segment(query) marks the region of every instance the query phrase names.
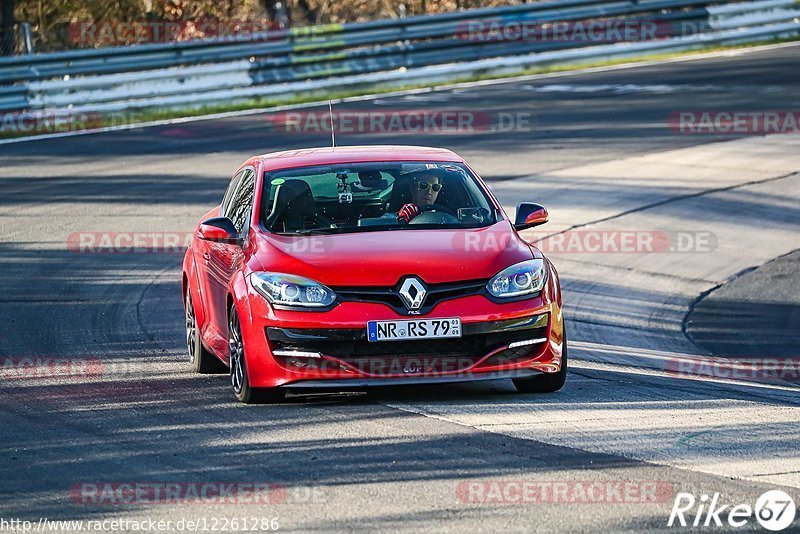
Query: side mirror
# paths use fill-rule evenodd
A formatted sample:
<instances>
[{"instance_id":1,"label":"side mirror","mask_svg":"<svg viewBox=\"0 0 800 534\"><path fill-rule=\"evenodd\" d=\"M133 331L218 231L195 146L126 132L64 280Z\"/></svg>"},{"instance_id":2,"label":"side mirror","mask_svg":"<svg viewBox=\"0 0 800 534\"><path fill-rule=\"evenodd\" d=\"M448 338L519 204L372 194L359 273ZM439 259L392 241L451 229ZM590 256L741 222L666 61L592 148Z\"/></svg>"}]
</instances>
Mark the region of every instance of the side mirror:
<instances>
[{"instance_id":1,"label":"side mirror","mask_svg":"<svg viewBox=\"0 0 800 534\"><path fill-rule=\"evenodd\" d=\"M518 205L517 210L516 217L514 225L517 230L522 230L534 227L548 222L549 215L546 209L541 205L534 203L523 202Z\"/></svg>"},{"instance_id":2,"label":"side mirror","mask_svg":"<svg viewBox=\"0 0 800 534\"><path fill-rule=\"evenodd\" d=\"M238 232L231 219L224 217L216 217L202 222L199 226L198 231L198 237L207 241L229 244L242 245L242 240Z\"/></svg>"}]
</instances>

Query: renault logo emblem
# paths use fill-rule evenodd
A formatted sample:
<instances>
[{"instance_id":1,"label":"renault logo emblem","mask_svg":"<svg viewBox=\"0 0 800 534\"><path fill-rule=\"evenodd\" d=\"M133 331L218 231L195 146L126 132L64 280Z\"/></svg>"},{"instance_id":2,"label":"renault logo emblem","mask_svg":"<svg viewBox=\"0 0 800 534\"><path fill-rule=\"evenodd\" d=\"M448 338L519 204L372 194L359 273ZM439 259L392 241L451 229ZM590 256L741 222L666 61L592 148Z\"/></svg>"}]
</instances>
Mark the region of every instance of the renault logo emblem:
<instances>
[{"instance_id":1,"label":"renault logo emblem","mask_svg":"<svg viewBox=\"0 0 800 534\"><path fill-rule=\"evenodd\" d=\"M406 279L400 287L399 294L407 308L410 310L418 310L422 305L427 294L427 290L422 282L414 276Z\"/></svg>"}]
</instances>

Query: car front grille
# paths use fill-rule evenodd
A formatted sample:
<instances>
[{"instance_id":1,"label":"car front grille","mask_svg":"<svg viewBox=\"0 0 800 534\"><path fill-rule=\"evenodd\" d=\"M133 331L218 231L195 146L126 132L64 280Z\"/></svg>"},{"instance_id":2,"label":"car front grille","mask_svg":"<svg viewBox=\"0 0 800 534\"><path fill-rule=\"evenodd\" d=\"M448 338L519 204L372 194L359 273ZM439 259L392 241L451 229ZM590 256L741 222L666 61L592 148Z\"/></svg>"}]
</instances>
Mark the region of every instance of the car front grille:
<instances>
[{"instance_id":1,"label":"car front grille","mask_svg":"<svg viewBox=\"0 0 800 534\"><path fill-rule=\"evenodd\" d=\"M330 288L337 294L339 300L345 302L367 302L384 304L401 314L405 314L408 310L399 294L400 281L395 287L372 287L368 286L356 287L334 287ZM469 296L483 294L488 280L475 280L463 282L442 284L432 284L426 286L427 295L422 306L419 310L420 314L427 314L438 304L447 300Z\"/></svg>"}]
</instances>

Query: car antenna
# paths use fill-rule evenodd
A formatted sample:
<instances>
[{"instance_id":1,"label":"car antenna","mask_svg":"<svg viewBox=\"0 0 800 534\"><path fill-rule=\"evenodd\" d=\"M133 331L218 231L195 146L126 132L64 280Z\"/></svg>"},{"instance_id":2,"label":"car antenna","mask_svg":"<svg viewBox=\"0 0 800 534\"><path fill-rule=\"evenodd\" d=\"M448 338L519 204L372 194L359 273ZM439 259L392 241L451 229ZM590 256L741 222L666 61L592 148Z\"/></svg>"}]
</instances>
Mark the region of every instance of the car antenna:
<instances>
[{"instance_id":1,"label":"car antenna","mask_svg":"<svg viewBox=\"0 0 800 534\"><path fill-rule=\"evenodd\" d=\"M329 102L329 113L331 128L331 136L332 148L335 148L335 142L334 121L332 111L332 103L330 99Z\"/></svg>"}]
</instances>

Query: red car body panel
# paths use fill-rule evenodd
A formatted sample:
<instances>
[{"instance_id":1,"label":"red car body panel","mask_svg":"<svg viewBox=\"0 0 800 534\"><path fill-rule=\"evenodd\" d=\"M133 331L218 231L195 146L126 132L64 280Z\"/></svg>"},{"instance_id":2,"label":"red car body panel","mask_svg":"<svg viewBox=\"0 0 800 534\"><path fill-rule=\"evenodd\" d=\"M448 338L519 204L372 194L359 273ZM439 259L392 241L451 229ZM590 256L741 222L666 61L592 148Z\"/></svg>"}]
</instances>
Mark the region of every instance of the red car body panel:
<instances>
[{"instance_id":1,"label":"red car body panel","mask_svg":"<svg viewBox=\"0 0 800 534\"><path fill-rule=\"evenodd\" d=\"M372 302L341 302L328 311L303 311L275 309L248 281L249 273L264 271L288 273L310 278L334 289L343 286L394 286L404 276L415 275L428 285L488 279L517 262L543 257L539 250L523 241L484 182L477 181L502 215L490 227L475 229L439 229L404 231L383 231L295 237L270 233L260 227L258 209L252 210L248 235L242 246L205 241L196 232L183 262L183 291L191 294L203 346L228 364L227 315L231 302L239 316L247 360L248 379L253 387L274 387L317 382L366 379L470 377L476 379L502 371L529 370L545 373L559 372L564 339L564 327L560 286L557 271L546 258L548 278L543 290L533 298L498 303L482 295L470 295L440 302L424 315L409 317L384 304ZM475 355L469 367L450 370L420 368L411 373L375 373L322 352L330 365L322 369L293 369L275 357L266 333L268 328L289 329L365 330L367 321L399 319L460 317L464 326L517 319L546 315L545 342L537 344L522 360L499 364L490 360L499 349ZM468 166L463 159L448 150L422 147L377 146L295 150L253 157L240 167L253 166L256 173L254 206L261 206L263 173L297 167L362 162L418 161L456 162ZM198 223L219 215L219 205L202 216Z\"/></svg>"},{"instance_id":2,"label":"red car body panel","mask_svg":"<svg viewBox=\"0 0 800 534\"><path fill-rule=\"evenodd\" d=\"M329 286L354 285L354 279L363 279L358 284L392 286L404 275L413 273L432 284L463 280L490 278L509 265L532 258L530 247L514 247L509 240L513 228L509 221L500 221L490 227L471 230L454 229L359 233L319 236L313 238L275 235L259 237L256 246L264 270L292 273L311 278Z\"/></svg>"}]
</instances>

